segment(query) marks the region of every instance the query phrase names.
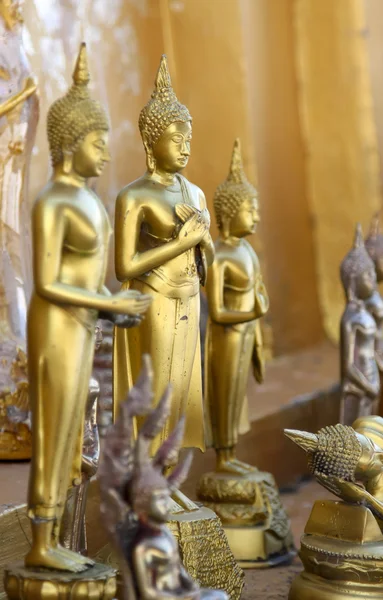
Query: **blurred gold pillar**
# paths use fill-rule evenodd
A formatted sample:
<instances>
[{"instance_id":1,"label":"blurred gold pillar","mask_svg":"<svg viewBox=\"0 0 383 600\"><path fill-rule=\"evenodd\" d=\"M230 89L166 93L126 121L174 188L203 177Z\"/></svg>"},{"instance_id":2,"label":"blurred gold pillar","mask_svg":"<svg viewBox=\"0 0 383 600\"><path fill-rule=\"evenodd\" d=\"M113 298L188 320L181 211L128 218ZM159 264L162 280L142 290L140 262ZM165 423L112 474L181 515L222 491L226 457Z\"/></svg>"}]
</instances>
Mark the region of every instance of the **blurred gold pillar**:
<instances>
[{"instance_id":1,"label":"blurred gold pillar","mask_svg":"<svg viewBox=\"0 0 383 600\"><path fill-rule=\"evenodd\" d=\"M356 220L366 229L373 213L380 206L380 182L379 161L372 98L366 39L365 7L363 0L295 0L296 59L302 128L306 147L307 183L314 225L314 238L319 296L325 331L332 340L338 340L339 321L344 305L343 293L339 281L339 264L351 244Z\"/></svg>"}]
</instances>

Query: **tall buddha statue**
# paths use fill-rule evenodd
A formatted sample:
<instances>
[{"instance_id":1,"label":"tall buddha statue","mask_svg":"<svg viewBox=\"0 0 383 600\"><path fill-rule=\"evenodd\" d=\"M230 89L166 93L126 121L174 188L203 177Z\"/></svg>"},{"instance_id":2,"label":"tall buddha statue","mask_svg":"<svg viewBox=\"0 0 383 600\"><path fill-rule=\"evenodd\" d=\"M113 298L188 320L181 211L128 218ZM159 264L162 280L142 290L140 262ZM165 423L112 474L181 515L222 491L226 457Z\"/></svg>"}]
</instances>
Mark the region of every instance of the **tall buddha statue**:
<instances>
[{"instance_id":1,"label":"tall buddha statue","mask_svg":"<svg viewBox=\"0 0 383 600\"><path fill-rule=\"evenodd\" d=\"M341 378L342 397L341 402L341 422L348 425L352 424L356 418L376 414L378 408L380 385L376 348L377 334L377 327L375 319L372 315L371 307L376 304L374 297L377 291L376 286L376 277L374 264L366 249L360 225L357 225L353 247L348 253L342 262L340 270L341 278L347 301L345 310L342 316L340 328ZM371 303L370 310L367 306Z\"/></svg>"},{"instance_id":2,"label":"tall buddha statue","mask_svg":"<svg viewBox=\"0 0 383 600\"><path fill-rule=\"evenodd\" d=\"M133 331L116 330L114 346L114 415L117 416L119 406L139 374L143 353L151 356L155 375L154 400L156 404L164 387L170 382L173 390L173 400L170 415L153 444L153 453L169 434L182 415L186 416L184 446L205 449L204 439L199 330L200 306L200 286L205 283L206 269L214 259L214 248L209 232L210 219L203 192L180 174L189 161L192 132L192 120L187 108L179 102L172 88L166 57L162 56L151 99L140 113L139 126L146 154L147 170L143 176L123 188L116 201L115 227L115 266L117 279L122 283L122 290L129 289L152 295L153 301L144 321ZM190 506L186 499L179 497L180 502Z\"/></svg>"},{"instance_id":3,"label":"tall buddha statue","mask_svg":"<svg viewBox=\"0 0 383 600\"><path fill-rule=\"evenodd\" d=\"M216 258L208 273L207 290L209 309L205 351L205 400L209 415L207 427L211 434L211 444L216 451L217 463L215 472L205 474L199 482L198 497L219 515L234 554L242 567L262 566L290 560L293 547L289 522L279 499L279 495L272 475L260 472L254 467L239 460L236 455L238 436L249 429L249 423L240 415L247 415L246 389L251 365L256 379L260 384L264 377L264 360L260 320L269 309L268 295L263 281L258 257L246 237L254 233L260 217L256 190L247 180L242 163L240 144L238 138L234 145L228 178L216 190L214 201L215 214L220 234L215 244Z\"/></svg>"},{"instance_id":4,"label":"tall buddha statue","mask_svg":"<svg viewBox=\"0 0 383 600\"><path fill-rule=\"evenodd\" d=\"M377 326L375 349L375 357L379 369L381 389L378 413L383 416L383 324L383 300L377 288L372 295L367 300L365 305L374 318ZM365 242L365 246L371 258L374 263L376 276L378 285L383 281L383 235L380 230L380 211L372 219L370 230Z\"/></svg>"},{"instance_id":5,"label":"tall buddha statue","mask_svg":"<svg viewBox=\"0 0 383 600\"><path fill-rule=\"evenodd\" d=\"M214 261L214 248L209 232L210 219L203 192L180 173L189 161L192 131L192 120L188 109L179 102L173 90L166 59L163 55L155 81L155 88L149 101L140 113L139 126L146 155L147 170L140 178L123 188L117 197L115 219L115 266L117 278L122 284L122 289L150 294L153 300L144 320L135 330L123 331L115 328L113 354L113 388L114 420L118 415L120 406L137 380L141 367L143 354L150 355L154 371L153 406L157 405L165 388L171 383L172 393L171 411L151 443L150 451L153 456L182 417L186 417L182 447L205 449L205 444L199 328L200 314L200 287L205 283L207 267ZM169 524L176 536L185 566L203 586L214 588L219 579L233 600L239 597L243 583L243 573L238 567L228 545L220 520L212 511L194 503L176 488L172 495L171 518ZM143 421L138 415L135 421L139 431ZM170 470L174 467L170 458L165 469Z\"/></svg>"},{"instance_id":6,"label":"tall buddha statue","mask_svg":"<svg viewBox=\"0 0 383 600\"><path fill-rule=\"evenodd\" d=\"M110 159L108 147L108 118L102 106L90 97L88 88L89 78L86 49L82 43L73 76L73 84L64 97L55 101L48 112L47 122L48 138L53 170L52 178L40 193L33 207L32 222L34 287L28 313L27 348L30 398L32 417L33 447L28 496L28 514L31 520L32 544L25 560L25 567L80 572L93 563L84 557L63 547L57 542L69 484L81 482L84 417L93 360L96 322L99 314L123 327L137 325L150 303L150 297L132 289L112 295L104 285L111 228L107 212L98 196L87 185L88 178L100 176L105 165Z\"/></svg>"}]
</instances>

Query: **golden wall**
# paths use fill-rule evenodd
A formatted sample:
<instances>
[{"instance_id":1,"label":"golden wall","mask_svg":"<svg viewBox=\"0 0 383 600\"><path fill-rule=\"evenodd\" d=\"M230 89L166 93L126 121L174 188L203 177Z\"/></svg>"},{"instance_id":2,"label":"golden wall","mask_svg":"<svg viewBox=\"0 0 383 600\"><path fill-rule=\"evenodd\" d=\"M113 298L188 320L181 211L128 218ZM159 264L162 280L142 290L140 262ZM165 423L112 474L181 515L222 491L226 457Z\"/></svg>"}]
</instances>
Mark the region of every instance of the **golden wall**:
<instances>
[{"instance_id":1,"label":"golden wall","mask_svg":"<svg viewBox=\"0 0 383 600\"><path fill-rule=\"evenodd\" d=\"M112 124L111 147L113 158L97 188L112 215L116 193L122 186L140 175L146 167L137 125L138 113L149 97L161 53L167 52L174 86L180 100L188 106L193 117L193 146L187 176L204 190L211 208L215 186L226 176L234 137L241 136L246 172L258 186L262 219L254 244L260 252L271 299L270 315L276 353L287 352L319 342L325 334L335 340L344 299L338 279L339 263L350 245L356 219L366 228L373 211L380 205L383 132L383 3L379 0L119 0L110 2L103 0L30 0L24 6L25 42L30 61L40 85L41 115L32 167L30 201L49 176L49 162L45 132L45 118L48 105L66 89L80 40L88 42L94 93L109 109Z\"/></svg>"}]
</instances>

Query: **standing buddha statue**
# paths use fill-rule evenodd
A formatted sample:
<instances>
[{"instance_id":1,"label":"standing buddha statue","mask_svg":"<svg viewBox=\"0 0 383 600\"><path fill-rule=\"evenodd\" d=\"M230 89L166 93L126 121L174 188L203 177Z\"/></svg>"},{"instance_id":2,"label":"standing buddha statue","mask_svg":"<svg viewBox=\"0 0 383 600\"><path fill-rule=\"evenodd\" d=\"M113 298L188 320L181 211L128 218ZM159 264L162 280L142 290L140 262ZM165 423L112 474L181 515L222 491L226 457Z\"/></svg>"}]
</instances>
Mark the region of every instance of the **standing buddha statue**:
<instances>
[{"instance_id":1,"label":"standing buddha statue","mask_svg":"<svg viewBox=\"0 0 383 600\"><path fill-rule=\"evenodd\" d=\"M381 390L378 411L379 415L383 416L383 300L377 288L366 302L366 307L375 319L377 328L375 348L375 356L380 374L380 386ZM383 235L380 230L380 211L372 219L370 230L365 242L366 249L374 263L376 276L378 285L383 281Z\"/></svg>"},{"instance_id":2,"label":"standing buddha statue","mask_svg":"<svg viewBox=\"0 0 383 600\"><path fill-rule=\"evenodd\" d=\"M376 304L374 297L377 291L376 282L375 266L366 249L359 223L356 229L354 245L343 260L340 270L341 278L347 301L346 307L341 319L340 332L341 376L341 422L348 425L352 424L356 418L376 414L378 407L380 387L379 372L376 358L377 324L371 313L371 306ZM371 303L370 309L367 306Z\"/></svg>"},{"instance_id":3,"label":"standing buddha statue","mask_svg":"<svg viewBox=\"0 0 383 600\"><path fill-rule=\"evenodd\" d=\"M181 416L185 416L185 432L182 447L205 449L199 326L200 316L200 287L205 283L207 267L214 261L214 248L209 231L210 219L203 192L180 174L189 161L192 132L192 120L188 109L178 101L172 87L166 56L162 56L151 98L140 114L139 127L146 154L147 173L122 189L117 198L115 217L115 267L117 279L122 283L122 290L128 289L152 295L153 300L144 320L135 330L123 331L115 328L113 356L113 387L114 419L118 417L119 407L138 378L144 353L151 356L154 374L153 404L157 405L163 391L170 382L173 392L170 414L150 446L154 454L174 428ZM215 587L215 578L224 573L240 589L242 585L241 577L237 577L237 566L227 544L221 523L213 512L192 502L178 490L174 490L171 523L184 550L183 561L194 565L194 575L207 587ZM204 558L208 554L215 558L209 566ZM194 543L183 543L184 535ZM137 416L138 430L143 423Z\"/></svg>"},{"instance_id":4,"label":"standing buddha statue","mask_svg":"<svg viewBox=\"0 0 383 600\"><path fill-rule=\"evenodd\" d=\"M107 567L96 565L90 559L63 547L58 541L68 488L81 482L84 418L93 361L96 322L99 314L123 327L134 325L139 321L150 303L150 297L131 290L112 295L104 285L108 259L108 249L111 227L106 210L98 196L87 185L88 178L100 176L105 165L109 161L108 138L109 123L106 112L99 103L90 98L88 87L89 79L86 48L82 43L73 76L73 84L64 97L55 101L49 110L47 120L48 139L53 168L52 178L39 194L32 211L32 230L34 287L28 313L27 347L30 401L32 414L32 453L28 497L28 514L31 524L31 545L23 566L9 567L4 587L10 597L36 598L44 592L48 581L49 594L75 598L86 595L89 580L93 582L92 597L114 598L115 585L107 583L114 580L114 573Z\"/></svg>"},{"instance_id":5,"label":"standing buddha statue","mask_svg":"<svg viewBox=\"0 0 383 600\"><path fill-rule=\"evenodd\" d=\"M249 429L249 424L240 415L247 415L246 389L251 365L257 382L262 383L264 376L264 360L260 320L268 311L269 299L262 277L258 257L246 237L254 233L260 218L256 190L248 181L243 169L239 139L234 146L228 179L217 188L214 199L216 218L220 234L215 244L216 258L208 273L207 290L209 309L205 351L205 399L209 415L208 427L211 431L211 444L216 451L217 461L216 471L204 475L199 483L198 496L221 517L232 549L241 566L248 567L264 566L290 560L293 546L288 519L282 507L273 477L239 460L236 456L238 436Z\"/></svg>"}]
</instances>

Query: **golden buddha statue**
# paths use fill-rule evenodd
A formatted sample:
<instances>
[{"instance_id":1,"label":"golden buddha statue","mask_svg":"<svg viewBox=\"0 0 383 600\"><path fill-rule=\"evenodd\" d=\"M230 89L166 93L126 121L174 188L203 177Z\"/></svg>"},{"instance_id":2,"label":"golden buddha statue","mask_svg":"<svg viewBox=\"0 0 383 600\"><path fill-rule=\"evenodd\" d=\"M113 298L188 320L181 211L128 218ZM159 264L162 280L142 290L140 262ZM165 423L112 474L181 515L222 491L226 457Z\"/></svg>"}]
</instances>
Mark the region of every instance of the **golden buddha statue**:
<instances>
[{"instance_id":1,"label":"golden buddha statue","mask_svg":"<svg viewBox=\"0 0 383 600\"><path fill-rule=\"evenodd\" d=\"M73 74L73 84L64 97L54 102L49 111L47 119L48 139L53 168L52 178L39 195L33 207L32 218L34 289L29 307L27 345L29 388L33 428L33 447L28 496L28 514L31 520L32 540L31 548L25 559L25 566L32 570L42 568L60 571L80 572L93 564L89 559L62 547L58 540L68 487L81 481L84 414L93 360L95 329L98 313L123 327L130 326L140 320L150 303L150 297L131 290L112 295L104 285L111 228L107 212L98 196L87 185L88 178L99 176L110 157L108 147L108 118L102 106L90 98L88 87L89 77L85 44L82 44Z\"/></svg>"},{"instance_id":2,"label":"golden buddha statue","mask_svg":"<svg viewBox=\"0 0 383 600\"><path fill-rule=\"evenodd\" d=\"M380 397L378 413L383 416L383 300L377 288L370 297L366 301L366 307L375 319L377 327L375 347L375 356L380 374ZM370 230L365 242L366 249L374 263L376 276L378 285L383 281L383 235L380 230L380 211L372 219Z\"/></svg>"},{"instance_id":3,"label":"golden buddha statue","mask_svg":"<svg viewBox=\"0 0 383 600\"><path fill-rule=\"evenodd\" d=\"M124 590L123 596L132 600L175 600L179 599L198 600L228 600L225 591L213 589L200 589L182 564L178 545L175 538L166 525L170 516L171 492L185 480L191 464L191 451L168 477L164 477L164 466L178 461L178 456L183 437L185 420L181 419L175 429L159 448L152 460L149 455L151 442L160 432L171 410L172 396L169 384L156 408L152 408L152 394L153 378L150 357L145 356L143 371L122 407L116 422L106 435L99 475L101 498L101 512L119 558ZM144 421L136 440L132 443L135 416L140 416Z\"/></svg>"},{"instance_id":4,"label":"golden buddha statue","mask_svg":"<svg viewBox=\"0 0 383 600\"><path fill-rule=\"evenodd\" d=\"M382 596L383 560L383 418L374 416L359 418L352 427L339 424L327 427L314 434L302 431L285 430L286 435L307 452L310 469L320 484L342 501L320 500L315 502L301 541L300 557L305 570L293 581L288 600L343 600L357 598L376 600Z\"/></svg>"},{"instance_id":5,"label":"golden buddha statue","mask_svg":"<svg viewBox=\"0 0 383 600\"><path fill-rule=\"evenodd\" d=\"M254 233L259 217L257 191L248 181L243 169L239 139L234 146L228 179L217 188L214 199L216 218L220 234L215 244L216 258L208 273L207 286L209 313L205 346L205 399L209 415L208 427L211 431L211 444L216 451L217 461L216 471L203 476L198 485L198 497L218 514L222 521L234 555L243 567L265 566L289 560L294 549L288 519L280 502L274 479L269 473L261 473L256 468L236 459L236 447L239 433L249 430L249 424L241 428L241 414L247 414L246 390L251 364L256 380L261 383L264 377L264 361L260 319L269 309L269 299L263 281L258 258L246 237Z\"/></svg>"},{"instance_id":6,"label":"golden buddha statue","mask_svg":"<svg viewBox=\"0 0 383 600\"><path fill-rule=\"evenodd\" d=\"M147 170L145 174L122 189L117 198L115 220L115 271L124 291L128 289L152 295L153 300L144 320L135 330L125 331L115 329L113 355L113 399L114 419L118 417L119 407L138 378L144 353L150 355L154 370L153 405L157 404L166 386L170 383L173 391L170 414L152 443L151 452L155 452L174 428L181 416L185 416L185 431L183 447L205 449L199 326L200 316L200 286L205 283L207 266L214 260L214 248L209 232L210 219L203 192L180 173L189 161L192 131L191 118L188 109L179 102L173 90L167 64L167 58L162 56L151 98L140 114L139 126L146 154ZM193 564L194 575L205 587L215 587L216 577L223 577L231 581L238 595L242 587L242 578L226 540L220 521L212 511L197 505L178 490L174 490L170 528L174 527L180 546L185 548L184 562ZM207 565L206 554L212 557L212 563ZM138 430L142 421L137 417Z\"/></svg>"},{"instance_id":7,"label":"golden buddha statue","mask_svg":"<svg viewBox=\"0 0 383 600\"><path fill-rule=\"evenodd\" d=\"M356 418L373 414L377 412L380 388L379 372L377 362L376 344L377 340L377 324L371 313L376 310L376 277L374 264L365 247L360 224L356 229L354 245L343 260L340 270L341 278L347 301L346 307L341 319L340 332L341 376L342 397L341 402L341 423L351 425ZM371 303L370 310L367 303Z\"/></svg>"}]
</instances>

